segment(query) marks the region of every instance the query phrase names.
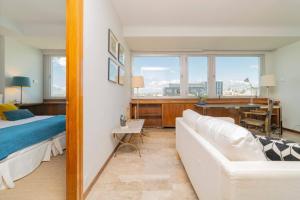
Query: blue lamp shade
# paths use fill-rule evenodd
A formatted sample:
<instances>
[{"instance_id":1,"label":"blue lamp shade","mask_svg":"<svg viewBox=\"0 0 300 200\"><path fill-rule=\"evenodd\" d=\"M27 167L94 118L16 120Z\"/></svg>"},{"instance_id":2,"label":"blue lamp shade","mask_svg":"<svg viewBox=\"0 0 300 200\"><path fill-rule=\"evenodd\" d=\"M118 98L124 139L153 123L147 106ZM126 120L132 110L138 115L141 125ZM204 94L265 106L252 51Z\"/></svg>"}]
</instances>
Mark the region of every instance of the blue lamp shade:
<instances>
[{"instance_id":1,"label":"blue lamp shade","mask_svg":"<svg viewBox=\"0 0 300 200\"><path fill-rule=\"evenodd\" d=\"M18 76L14 76L12 80L12 86L17 86L26 87L30 87L31 85L30 78L28 77Z\"/></svg>"}]
</instances>

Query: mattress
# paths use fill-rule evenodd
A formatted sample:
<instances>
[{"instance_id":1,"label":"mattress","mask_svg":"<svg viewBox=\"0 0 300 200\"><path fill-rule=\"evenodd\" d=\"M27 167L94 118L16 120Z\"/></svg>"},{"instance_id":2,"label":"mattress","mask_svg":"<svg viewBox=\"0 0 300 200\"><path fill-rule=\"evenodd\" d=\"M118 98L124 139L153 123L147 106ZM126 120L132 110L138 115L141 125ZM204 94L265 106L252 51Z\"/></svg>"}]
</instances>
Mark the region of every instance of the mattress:
<instances>
[{"instance_id":1,"label":"mattress","mask_svg":"<svg viewBox=\"0 0 300 200\"><path fill-rule=\"evenodd\" d=\"M32 121L30 118L26 121L20 122L16 125L16 123L8 123L5 127L0 129L0 160L4 159L11 154L35 144L48 140L65 131L65 116L61 115L62 116L54 116L49 118Z\"/></svg>"},{"instance_id":2,"label":"mattress","mask_svg":"<svg viewBox=\"0 0 300 200\"><path fill-rule=\"evenodd\" d=\"M40 120L45 119L52 117L53 116L36 116L31 118L15 121L9 121L1 120L0 118L0 129L3 128L9 127L17 125L19 125L31 122ZM28 151L38 146L42 143L47 142L45 141L38 144L33 145L17 152L10 154L9 156L2 160L0 160L0 163L3 162L8 159L14 157L14 156L26 151Z\"/></svg>"}]
</instances>

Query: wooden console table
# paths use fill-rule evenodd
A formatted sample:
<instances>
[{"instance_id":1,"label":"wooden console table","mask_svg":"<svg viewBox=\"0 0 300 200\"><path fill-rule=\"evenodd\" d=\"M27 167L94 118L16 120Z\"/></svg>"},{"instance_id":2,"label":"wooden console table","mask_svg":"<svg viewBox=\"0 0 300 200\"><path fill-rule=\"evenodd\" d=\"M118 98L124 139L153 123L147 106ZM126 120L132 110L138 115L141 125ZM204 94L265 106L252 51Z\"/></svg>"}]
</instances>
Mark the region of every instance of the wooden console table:
<instances>
[{"instance_id":1,"label":"wooden console table","mask_svg":"<svg viewBox=\"0 0 300 200\"><path fill-rule=\"evenodd\" d=\"M208 115L218 117L233 117L238 125L240 121L240 116L239 109L252 109L255 107L249 107L250 98L210 98L206 100L207 104L204 106L196 106L198 99L182 99L179 98L175 99L139 99L139 116L145 120L145 127L175 127L176 117L181 117L184 110L191 109L199 113L204 115ZM279 127L281 122L280 107L280 102L276 101L274 107L272 121ZM254 104L258 107L265 109L267 109L267 98L254 98ZM131 118L134 118L135 114L137 110L136 107L137 103L136 99L133 99L130 104L131 110Z\"/></svg>"}]
</instances>

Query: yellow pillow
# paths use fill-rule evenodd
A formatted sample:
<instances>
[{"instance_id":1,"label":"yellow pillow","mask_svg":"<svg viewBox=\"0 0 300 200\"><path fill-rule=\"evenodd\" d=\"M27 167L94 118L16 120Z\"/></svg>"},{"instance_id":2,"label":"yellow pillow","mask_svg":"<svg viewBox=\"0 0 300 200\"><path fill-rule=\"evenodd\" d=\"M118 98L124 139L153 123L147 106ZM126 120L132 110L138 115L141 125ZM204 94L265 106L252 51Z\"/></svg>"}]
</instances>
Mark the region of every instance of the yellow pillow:
<instances>
[{"instance_id":1,"label":"yellow pillow","mask_svg":"<svg viewBox=\"0 0 300 200\"><path fill-rule=\"evenodd\" d=\"M18 109L14 104L0 104L0 119L5 120L6 120L6 118L4 114L4 112L15 110L19 110Z\"/></svg>"}]
</instances>

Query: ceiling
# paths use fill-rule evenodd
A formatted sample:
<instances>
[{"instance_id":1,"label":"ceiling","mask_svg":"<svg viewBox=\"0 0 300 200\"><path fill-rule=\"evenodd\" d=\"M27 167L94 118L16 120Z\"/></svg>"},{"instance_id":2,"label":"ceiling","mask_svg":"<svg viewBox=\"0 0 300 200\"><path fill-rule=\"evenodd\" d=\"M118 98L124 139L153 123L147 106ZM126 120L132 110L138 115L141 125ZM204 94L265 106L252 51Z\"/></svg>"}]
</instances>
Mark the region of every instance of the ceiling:
<instances>
[{"instance_id":1,"label":"ceiling","mask_svg":"<svg viewBox=\"0 0 300 200\"><path fill-rule=\"evenodd\" d=\"M267 26L274 27L300 27L300 1L298 0L112 0L115 8L124 26L181 26L186 25L211 27L214 26L220 26L263 27Z\"/></svg>"},{"instance_id":2,"label":"ceiling","mask_svg":"<svg viewBox=\"0 0 300 200\"><path fill-rule=\"evenodd\" d=\"M65 0L50 0L46 1L40 0L0 0L0 34L8 36L12 36L23 42L35 47L42 49L65 49Z\"/></svg>"},{"instance_id":3,"label":"ceiling","mask_svg":"<svg viewBox=\"0 0 300 200\"><path fill-rule=\"evenodd\" d=\"M134 51L195 51L203 49L208 50L273 50L289 44L300 39L300 0L294 0L182 0L106 0L112 2L115 9L123 25L124 34L130 49ZM65 9L66 5L64 0L0 0L0 34L15 37L25 43L41 49L65 49Z\"/></svg>"},{"instance_id":4,"label":"ceiling","mask_svg":"<svg viewBox=\"0 0 300 200\"><path fill-rule=\"evenodd\" d=\"M130 48L135 51L166 51L171 50L178 51L203 49L214 50L273 50L289 44L300 39L300 0L238 0L150 0L112 0L114 6L118 14L123 25L124 33Z\"/></svg>"},{"instance_id":5,"label":"ceiling","mask_svg":"<svg viewBox=\"0 0 300 200\"><path fill-rule=\"evenodd\" d=\"M128 37L127 42L133 52L142 52L146 51L151 52L164 52L189 51L193 52L200 51L224 51L228 50L233 51L268 51L282 47L300 40L300 37Z\"/></svg>"}]
</instances>

